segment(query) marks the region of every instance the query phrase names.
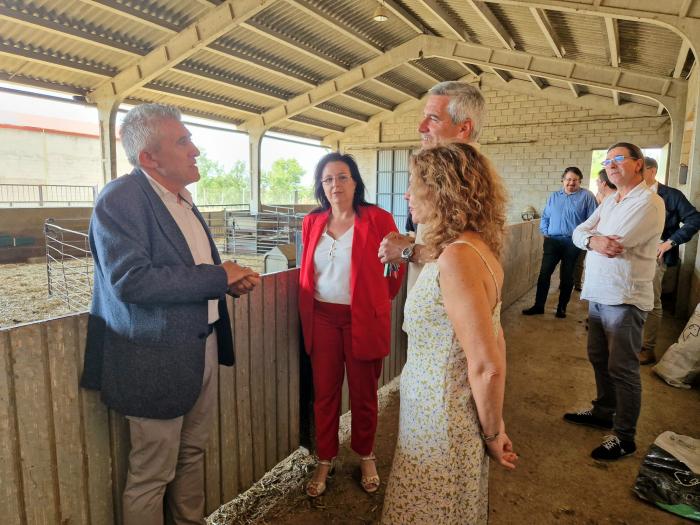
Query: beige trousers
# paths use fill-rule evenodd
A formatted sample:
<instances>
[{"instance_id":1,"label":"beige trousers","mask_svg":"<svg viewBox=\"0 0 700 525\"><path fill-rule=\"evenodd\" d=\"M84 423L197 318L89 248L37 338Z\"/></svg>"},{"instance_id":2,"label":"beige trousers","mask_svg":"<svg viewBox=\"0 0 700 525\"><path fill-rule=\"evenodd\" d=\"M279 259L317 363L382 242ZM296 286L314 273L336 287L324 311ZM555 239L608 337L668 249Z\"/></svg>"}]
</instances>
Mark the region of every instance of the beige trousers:
<instances>
[{"instance_id":1,"label":"beige trousers","mask_svg":"<svg viewBox=\"0 0 700 525\"><path fill-rule=\"evenodd\" d=\"M666 264L661 261L657 261L657 265L653 282L654 302L653 310L649 312L645 323L644 328L642 348L646 350L654 350L656 346L657 334L662 318L663 312L661 298L663 277L667 268Z\"/></svg>"},{"instance_id":2,"label":"beige trousers","mask_svg":"<svg viewBox=\"0 0 700 525\"><path fill-rule=\"evenodd\" d=\"M124 525L160 525L164 524L163 499L165 495L167 510L177 525L204 524L205 501L204 490L204 453L212 423L218 387L218 357L216 331L207 338L205 350L205 363L202 390L195 404L189 412L183 416L168 420L128 417L131 443L128 472L123 498Z\"/></svg>"}]
</instances>

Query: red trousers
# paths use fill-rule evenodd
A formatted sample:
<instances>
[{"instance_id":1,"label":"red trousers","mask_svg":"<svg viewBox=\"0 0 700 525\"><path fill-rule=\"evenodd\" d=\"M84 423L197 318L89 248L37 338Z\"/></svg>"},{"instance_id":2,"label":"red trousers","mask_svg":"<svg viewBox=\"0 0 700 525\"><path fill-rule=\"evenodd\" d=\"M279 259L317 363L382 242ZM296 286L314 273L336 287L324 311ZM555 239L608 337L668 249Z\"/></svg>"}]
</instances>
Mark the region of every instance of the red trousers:
<instances>
[{"instance_id":1,"label":"red trousers","mask_svg":"<svg viewBox=\"0 0 700 525\"><path fill-rule=\"evenodd\" d=\"M352 354L350 306L314 301L313 341L310 357L312 368L314 391L314 407L317 453L319 459L330 460L337 455L339 446L338 437L342 385L345 370L347 374L352 417L351 434L351 448L361 456L368 456L373 450L377 421L377 385L382 367L382 359L366 361L355 359Z\"/></svg>"}]
</instances>

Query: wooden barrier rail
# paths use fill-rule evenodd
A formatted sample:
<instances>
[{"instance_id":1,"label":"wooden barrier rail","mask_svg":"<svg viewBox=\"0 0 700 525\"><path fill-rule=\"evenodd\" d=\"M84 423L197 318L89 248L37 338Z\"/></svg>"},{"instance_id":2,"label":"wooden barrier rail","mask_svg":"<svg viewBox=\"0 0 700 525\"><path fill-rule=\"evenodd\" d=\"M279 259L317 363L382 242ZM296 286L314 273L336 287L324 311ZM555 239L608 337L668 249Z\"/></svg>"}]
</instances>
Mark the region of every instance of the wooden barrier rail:
<instances>
[{"instance_id":1,"label":"wooden barrier rail","mask_svg":"<svg viewBox=\"0 0 700 525\"><path fill-rule=\"evenodd\" d=\"M78 388L83 358L87 317L85 313L0 330L0 514L4 525L64 524L113 525L121 524L121 494L126 477L129 440L126 419L103 406L98 393ZM209 513L247 488L299 445L301 336L297 310L298 269L263 276L262 283L253 293L229 303L236 346L236 367L219 367L219 393L215 421L206 455L206 508ZM512 225L503 259L506 278L503 294L504 308L532 287L538 273L542 242L535 222ZM380 386L399 375L406 358L406 335L401 331L405 286L393 303L392 352L385 360ZM346 389L343 396L343 410L348 408Z\"/></svg>"}]
</instances>

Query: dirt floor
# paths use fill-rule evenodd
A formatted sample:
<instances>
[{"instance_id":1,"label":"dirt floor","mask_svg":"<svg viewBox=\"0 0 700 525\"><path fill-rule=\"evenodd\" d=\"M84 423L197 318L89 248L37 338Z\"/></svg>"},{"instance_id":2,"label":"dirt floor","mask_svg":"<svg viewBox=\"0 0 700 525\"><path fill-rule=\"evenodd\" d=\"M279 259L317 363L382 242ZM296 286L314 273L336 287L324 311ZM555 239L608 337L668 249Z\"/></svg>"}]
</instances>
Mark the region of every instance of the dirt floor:
<instances>
[{"instance_id":1,"label":"dirt floor","mask_svg":"<svg viewBox=\"0 0 700 525\"><path fill-rule=\"evenodd\" d=\"M56 317L72 312L61 299L48 296L46 263L0 264L0 329L17 324Z\"/></svg>"},{"instance_id":2,"label":"dirt floor","mask_svg":"<svg viewBox=\"0 0 700 525\"><path fill-rule=\"evenodd\" d=\"M566 320L554 318L554 304L549 304L545 316L524 317L519 312L533 303L534 291L503 312L502 316L508 348L508 377L505 418L509 434L520 457L518 469L510 473L492 464L490 480L490 525L552 524L679 525L689 522L641 501L631 491L643 456L656 436L666 430L700 438L700 393L697 388L689 391L671 388L653 374L649 366L643 367L643 405L638 427L637 453L616 463L596 462L589 457L590 451L599 445L605 432L569 424L562 420L563 412L589 406L594 394L594 378L585 353L585 307L575 291ZM368 496L359 488L359 462L346 445L342 447L336 474L324 496L312 501L303 494L301 482L262 518L251 521L240 519L228 523L260 523L302 525L379 523L397 432L399 404L398 391L388 395L387 406L381 411L375 448L382 485L377 494ZM684 321L665 319L658 346L664 350L674 341L684 326Z\"/></svg>"},{"instance_id":3,"label":"dirt floor","mask_svg":"<svg viewBox=\"0 0 700 525\"><path fill-rule=\"evenodd\" d=\"M59 297L48 295L48 283L46 263L0 264L0 329L22 323L48 319L84 310L85 308L71 307ZM249 266L259 272L263 271L263 257L255 255L235 255L240 264Z\"/></svg>"}]
</instances>

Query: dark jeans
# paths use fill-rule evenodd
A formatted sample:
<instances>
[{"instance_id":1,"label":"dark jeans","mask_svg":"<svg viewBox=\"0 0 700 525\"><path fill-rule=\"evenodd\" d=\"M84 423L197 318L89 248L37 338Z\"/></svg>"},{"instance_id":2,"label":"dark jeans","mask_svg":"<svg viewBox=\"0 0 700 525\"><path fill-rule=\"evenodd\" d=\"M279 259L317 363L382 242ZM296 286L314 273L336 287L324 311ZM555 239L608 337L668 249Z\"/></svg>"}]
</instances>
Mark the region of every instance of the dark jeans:
<instances>
[{"instance_id":1,"label":"dark jeans","mask_svg":"<svg viewBox=\"0 0 700 525\"><path fill-rule=\"evenodd\" d=\"M560 293L558 306L564 310L569 302L574 284L574 272L578 256L582 251L573 244L571 237L557 237L544 237L543 256L537 286L535 306L539 308L544 308L549 290L552 275L560 261L562 265L560 273Z\"/></svg>"},{"instance_id":2,"label":"dark jeans","mask_svg":"<svg viewBox=\"0 0 700 525\"><path fill-rule=\"evenodd\" d=\"M594 370L596 383L597 397L593 402L593 415L606 419L613 419L613 430L621 440L634 441L641 403L641 390L640 367L638 356L641 348L643 327L647 314L633 305L605 305L594 302L589 302L588 356Z\"/></svg>"}]
</instances>

